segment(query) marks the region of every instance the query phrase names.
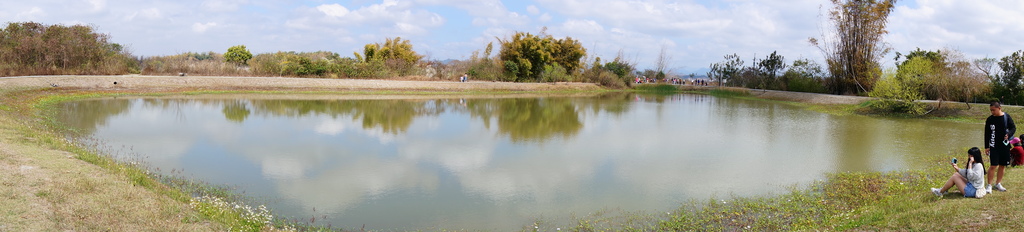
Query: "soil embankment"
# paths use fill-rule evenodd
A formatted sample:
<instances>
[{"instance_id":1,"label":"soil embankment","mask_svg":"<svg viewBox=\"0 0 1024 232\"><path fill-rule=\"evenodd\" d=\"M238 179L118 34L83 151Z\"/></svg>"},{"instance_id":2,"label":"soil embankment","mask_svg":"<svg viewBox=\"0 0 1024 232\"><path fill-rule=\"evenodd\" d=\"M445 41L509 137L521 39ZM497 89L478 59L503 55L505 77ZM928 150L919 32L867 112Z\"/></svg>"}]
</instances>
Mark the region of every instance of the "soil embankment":
<instances>
[{"instance_id":1,"label":"soil embankment","mask_svg":"<svg viewBox=\"0 0 1024 232\"><path fill-rule=\"evenodd\" d=\"M361 90L420 91L447 92L472 91L579 91L602 90L599 86L589 83L519 83L476 81L463 82L435 81L374 80L358 79L285 78L281 77L209 77L147 76L128 75L124 76L51 76L0 78L0 86L7 88L70 88L96 90L166 90L171 91L177 89L208 90L276 90L299 91L357 91Z\"/></svg>"}]
</instances>

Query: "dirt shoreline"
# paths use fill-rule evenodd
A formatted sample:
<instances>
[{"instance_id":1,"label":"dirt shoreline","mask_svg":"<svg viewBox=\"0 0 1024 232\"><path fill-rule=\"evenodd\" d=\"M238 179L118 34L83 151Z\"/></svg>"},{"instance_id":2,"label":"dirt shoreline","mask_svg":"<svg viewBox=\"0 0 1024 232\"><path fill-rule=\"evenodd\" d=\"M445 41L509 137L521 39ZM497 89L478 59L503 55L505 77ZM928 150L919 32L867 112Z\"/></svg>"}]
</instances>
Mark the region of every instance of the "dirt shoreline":
<instances>
[{"instance_id":1,"label":"dirt shoreline","mask_svg":"<svg viewBox=\"0 0 1024 232\"><path fill-rule=\"evenodd\" d=\"M36 76L0 78L0 84L8 88L71 88L93 90L161 90L188 89L213 90L270 90L293 91L351 91L368 90L461 92L484 91L593 91L604 90L600 86L590 83L520 83L477 81L462 82L440 81L419 81L397 80L296 78L282 77L245 77L153 76L126 75L122 76Z\"/></svg>"},{"instance_id":2,"label":"dirt shoreline","mask_svg":"<svg viewBox=\"0 0 1024 232\"><path fill-rule=\"evenodd\" d=\"M226 91L280 91L369 92L393 91L400 92L429 92L452 93L495 92L524 93L539 92L576 92L603 91L608 89L592 83L561 82L557 83L521 83L478 81L461 82L443 81L356 79L293 78L289 77L254 77L166 76L122 75L124 76L41 76L7 77L0 78L0 87L7 90L18 89L71 89L91 91L138 92ZM867 97L751 89L730 87L725 87L726 90L747 93L753 97L766 99L828 105L845 104L859 104L872 99ZM677 86L683 91L708 91L717 87L691 86Z\"/></svg>"}]
</instances>

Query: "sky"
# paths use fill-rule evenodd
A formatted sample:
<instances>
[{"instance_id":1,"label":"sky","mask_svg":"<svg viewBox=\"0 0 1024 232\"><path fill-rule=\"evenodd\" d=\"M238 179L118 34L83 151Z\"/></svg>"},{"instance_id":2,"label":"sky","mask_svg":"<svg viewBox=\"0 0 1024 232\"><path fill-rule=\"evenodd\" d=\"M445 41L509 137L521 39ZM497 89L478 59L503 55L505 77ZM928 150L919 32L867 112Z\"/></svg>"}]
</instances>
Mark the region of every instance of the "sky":
<instances>
[{"instance_id":1,"label":"sky","mask_svg":"<svg viewBox=\"0 0 1024 232\"><path fill-rule=\"evenodd\" d=\"M584 44L590 56L610 60L619 53L642 69L652 68L662 49L669 60L668 68L678 74L705 73L709 64L721 61L724 55L736 53L749 65L754 58L762 59L775 50L788 61L802 58L823 61L820 49L808 44L808 37L820 38L829 25L823 16L830 5L830 0L684 0L676 1L654 0L351 0L322 0L304 1L270 0L46 0L20 1L4 0L0 5L0 22L32 21L48 24L88 24L111 36L111 42L127 45L136 56L172 55L185 52L226 51L229 46L244 45L254 53L285 51L331 51L350 58L367 43L381 43L387 38L399 37L410 40L417 52L432 60L465 59L500 38L508 38L517 31L539 34L546 27L546 33L557 38L571 37ZM891 15L886 40L895 51L906 53L917 48L935 50L947 48L959 50L968 58L1000 58L1024 47L1024 0L902 0ZM892 52L882 61L891 66Z\"/></svg>"}]
</instances>

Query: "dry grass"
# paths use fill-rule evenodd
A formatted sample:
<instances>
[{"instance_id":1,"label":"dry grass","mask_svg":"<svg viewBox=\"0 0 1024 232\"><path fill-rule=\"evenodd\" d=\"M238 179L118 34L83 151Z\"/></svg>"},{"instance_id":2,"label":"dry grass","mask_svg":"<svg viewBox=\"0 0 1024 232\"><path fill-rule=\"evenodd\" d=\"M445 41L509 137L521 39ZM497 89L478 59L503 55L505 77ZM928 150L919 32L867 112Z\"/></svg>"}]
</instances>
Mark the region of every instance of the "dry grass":
<instances>
[{"instance_id":1,"label":"dry grass","mask_svg":"<svg viewBox=\"0 0 1024 232\"><path fill-rule=\"evenodd\" d=\"M178 75L181 73L189 75L222 76L249 76L254 75L246 69L232 63L224 62L223 55L212 53L210 59L203 60L199 60L192 58L186 54L182 54L170 56L153 57L149 57L142 60L142 74L151 75Z\"/></svg>"},{"instance_id":2,"label":"dry grass","mask_svg":"<svg viewBox=\"0 0 1024 232\"><path fill-rule=\"evenodd\" d=\"M76 154L54 148L53 144L61 141L43 141L41 133L27 125L16 122L6 111L0 118L0 172L4 173L0 177L0 231L53 231L57 230L74 231L207 231L222 230L221 226L204 221L186 204L133 184L126 176L116 174L76 158Z\"/></svg>"}]
</instances>

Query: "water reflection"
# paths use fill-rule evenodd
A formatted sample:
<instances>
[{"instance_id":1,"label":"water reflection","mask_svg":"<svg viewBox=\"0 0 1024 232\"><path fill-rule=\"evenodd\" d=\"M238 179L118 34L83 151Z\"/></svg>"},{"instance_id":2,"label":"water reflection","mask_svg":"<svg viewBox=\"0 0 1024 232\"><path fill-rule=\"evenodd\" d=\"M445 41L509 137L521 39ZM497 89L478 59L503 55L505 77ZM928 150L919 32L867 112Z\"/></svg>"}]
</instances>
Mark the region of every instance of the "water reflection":
<instances>
[{"instance_id":1,"label":"water reflection","mask_svg":"<svg viewBox=\"0 0 1024 232\"><path fill-rule=\"evenodd\" d=\"M270 205L279 212L296 218L325 213L333 226L391 229L431 227L510 230L529 223L537 216L566 216L573 212L585 214L607 208L655 211L672 210L680 201L732 194L744 196L784 192L789 185L809 183L828 172L854 170L895 170L914 166L915 155L959 149L980 136L974 125L944 122L893 120L822 114L783 104L737 99L722 99L699 95L652 95L614 94L589 97L563 97L484 99L469 98L374 100L261 100L241 98L211 99L106 99L67 103L65 121L115 145L131 146L162 170L185 169L188 174L209 182L242 186L247 193L276 200Z\"/></svg>"}]
</instances>

